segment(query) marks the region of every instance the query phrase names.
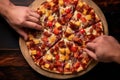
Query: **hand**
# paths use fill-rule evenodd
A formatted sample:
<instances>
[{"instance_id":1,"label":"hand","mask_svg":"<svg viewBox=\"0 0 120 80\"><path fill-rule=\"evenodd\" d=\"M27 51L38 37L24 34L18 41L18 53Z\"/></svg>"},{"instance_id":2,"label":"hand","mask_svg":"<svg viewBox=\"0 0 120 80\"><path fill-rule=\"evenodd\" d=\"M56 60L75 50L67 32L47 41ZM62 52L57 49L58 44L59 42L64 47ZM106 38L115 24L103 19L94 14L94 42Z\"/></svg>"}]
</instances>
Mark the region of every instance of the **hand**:
<instances>
[{"instance_id":1,"label":"hand","mask_svg":"<svg viewBox=\"0 0 120 80\"><path fill-rule=\"evenodd\" d=\"M92 57L96 60L102 62L114 62L112 61L119 63L120 63L120 46L117 40L116 41L113 37L109 36L104 36L106 35L102 36L101 36L95 39L91 42L87 44L87 49L84 50Z\"/></svg>"},{"instance_id":2,"label":"hand","mask_svg":"<svg viewBox=\"0 0 120 80\"><path fill-rule=\"evenodd\" d=\"M26 41L27 37L27 33L22 29L25 28L30 28L34 29L41 30L42 27L39 25L39 18L40 16L34 11L27 7L19 6L12 5L9 9L8 12L5 17L6 20L12 28L22 36L23 36Z\"/></svg>"}]
</instances>

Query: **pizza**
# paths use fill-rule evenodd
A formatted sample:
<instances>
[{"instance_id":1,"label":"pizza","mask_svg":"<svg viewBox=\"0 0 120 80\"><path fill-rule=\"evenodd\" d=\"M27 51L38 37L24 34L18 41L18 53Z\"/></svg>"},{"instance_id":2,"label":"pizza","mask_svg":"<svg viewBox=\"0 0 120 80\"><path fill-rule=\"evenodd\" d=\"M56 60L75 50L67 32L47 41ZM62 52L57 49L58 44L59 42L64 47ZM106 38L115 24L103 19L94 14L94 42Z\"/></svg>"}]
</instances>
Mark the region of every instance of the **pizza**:
<instances>
[{"instance_id":1,"label":"pizza","mask_svg":"<svg viewBox=\"0 0 120 80\"><path fill-rule=\"evenodd\" d=\"M86 44L89 42L90 42L97 37L104 34L103 24L101 20L94 10L90 5L85 2L81 0L47 0L41 4L36 10L37 12L40 16L40 24L44 29L40 31L36 30L28 30L28 39L26 42L27 47L29 52L29 54L32 58L35 64L40 68L46 71L47 71L60 74L72 74L80 72L86 70L90 64L93 59L84 51L84 48L86 48Z\"/></svg>"}]
</instances>

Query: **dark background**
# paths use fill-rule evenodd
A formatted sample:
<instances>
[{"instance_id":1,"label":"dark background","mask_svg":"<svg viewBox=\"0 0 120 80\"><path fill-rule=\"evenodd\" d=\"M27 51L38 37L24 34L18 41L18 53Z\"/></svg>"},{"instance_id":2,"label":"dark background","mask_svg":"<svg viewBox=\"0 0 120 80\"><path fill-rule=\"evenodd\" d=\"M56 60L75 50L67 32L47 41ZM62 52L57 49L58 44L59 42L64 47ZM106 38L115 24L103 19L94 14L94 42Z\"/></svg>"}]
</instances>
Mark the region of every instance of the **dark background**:
<instances>
[{"instance_id":1,"label":"dark background","mask_svg":"<svg viewBox=\"0 0 120 80\"><path fill-rule=\"evenodd\" d=\"M22 55L20 50L19 47L19 36L7 23L0 15L0 80L50 80L50 78L45 77L39 74L32 69L27 63ZM101 9L103 12L106 18L108 23L109 35L113 36L114 37L120 42L120 0L93 0ZM98 63L98 65L90 71L84 75L77 78L70 79L73 80L103 80L107 79L116 80L120 80L120 65L116 63ZM33 0L11 0L14 4L23 6L27 6L32 3Z\"/></svg>"}]
</instances>

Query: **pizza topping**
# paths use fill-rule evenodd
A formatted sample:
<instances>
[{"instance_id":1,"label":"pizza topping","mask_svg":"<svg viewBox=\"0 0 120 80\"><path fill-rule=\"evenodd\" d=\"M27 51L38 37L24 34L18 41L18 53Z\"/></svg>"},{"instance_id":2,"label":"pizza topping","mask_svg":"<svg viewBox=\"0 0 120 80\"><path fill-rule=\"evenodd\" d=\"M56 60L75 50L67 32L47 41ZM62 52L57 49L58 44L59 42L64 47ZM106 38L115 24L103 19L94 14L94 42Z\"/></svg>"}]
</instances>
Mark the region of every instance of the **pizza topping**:
<instances>
[{"instance_id":1,"label":"pizza topping","mask_svg":"<svg viewBox=\"0 0 120 80\"><path fill-rule=\"evenodd\" d=\"M74 34L72 34L66 39L71 40L73 40L74 36Z\"/></svg>"},{"instance_id":2,"label":"pizza topping","mask_svg":"<svg viewBox=\"0 0 120 80\"><path fill-rule=\"evenodd\" d=\"M66 22L70 20L72 16L72 13L70 13L66 15L65 17L66 21L65 19Z\"/></svg>"},{"instance_id":3,"label":"pizza topping","mask_svg":"<svg viewBox=\"0 0 120 80\"><path fill-rule=\"evenodd\" d=\"M71 8L69 8L65 10L66 14L69 14L71 12Z\"/></svg>"},{"instance_id":4,"label":"pizza topping","mask_svg":"<svg viewBox=\"0 0 120 80\"><path fill-rule=\"evenodd\" d=\"M59 0L59 4L62 6L64 3L64 1L63 0Z\"/></svg>"},{"instance_id":5,"label":"pizza topping","mask_svg":"<svg viewBox=\"0 0 120 80\"><path fill-rule=\"evenodd\" d=\"M55 67L63 67L65 65L60 61L55 61Z\"/></svg>"},{"instance_id":6,"label":"pizza topping","mask_svg":"<svg viewBox=\"0 0 120 80\"><path fill-rule=\"evenodd\" d=\"M65 60L65 56L62 54L60 54L60 61L64 61Z\"/></svg>"},{"instance_id":7,"label":"pizza topping","mask_svg":"<svg viewBox=\"0 0 120 80\"><path fill-rule=\"evenodd\" d=\"M76 26L76 24L72 22L70 22L70 28L75 31L79 29L79 26Z\"/></svg>"},{"instance_id":8,"label":"pizza topping","mask_svg":"<svg viewBox=\"0 0 120 80\"><path fill-rule=\"evenodd\" d=\"M51 61L53 57L52 54L49 53L45 55L45 58L50 61L50 59Z\"/></svg>"},{"instance_id":9,"label":"pizza topping","mask_svg":"<svg viewBox=\"0 0 120 80\"><path fill-rule=\"evenodd\" d=\"M82 17L81 19L84 24L87 20L85 19L87 18Z\"/></svg>"},{"instance_id":10,"label":"pizza topping","mask_svg":"<svg viewBox=\"0 0 120 80\"><path fill-rule=\"evenodd\" d=\"M78 69L80 66L80 62L76 61L78 62L74 63L73 67L76 69Z\"/></svg>"},{"instance_id":11,"label":"pizza topping","mask_svg":"<svg viewBox=\"0 0 120 80\"><path fill-rule=\"evenodd\" d=\"M72 52L77 52L78 48L77 46L72 46L71 49Z\"/></svg>"},{"instance_id":12,"label":"pizza topping","mask_svg":"<svg viewBox=\"0 0 120 80\"><path fill-rule=\"evenodd\" d=\"M72 66L71 63L67 63L65 66L66 69L67 67L67 69L71 67Z\"/></svg>"},{"instance_id":13,"label":"pizza topping","mask_svg":"<svg viewBox=\"0 0 120 80\"><path fill-rule=\"evenodd\" d=\"M50 64L49 63L45 63L44 67L47 68L51 67L50 66Z\"/></svg>"},{"instance_id":14,"label":"pizza topping","mask_svg":"<svg viewBox=\"0 0 120 80\"><path fill-rule=\"evenodd\" d=\"M86 15L86 19L89 20L93 19L92 18L91 15Z\"/></svg>"},{"instance_id":15,"label":"pizza topping","mask_svg":"<svg viewBox=\"0 0 120 80\"><path fill-rule=\"evenodd\" d=\"M66 54L70 55L68 54L70 54L70 50L67 46L65 49Z\"/></svg>"},{"instance_id":16,"label":"pizza topping","mask_svg":"<svg viewBox=\"0 0 120 80\"><path fill-rule=\"evenodd\" d=\"M86 33L85 30L81 28L80 31L81 34L85 34Z\"/></svg>"},{"instance_id":17,"label":"pizza topping","mask_svg":"<svg viewBox=\"0 0 120 80\"><path fill-rule=\"evenodd\" d=\"M64 68L58 67L57 70L61 73L63 73L64 70L62 69Z\"/></svg>"},{"instance_id":18,"label":"pizza topping","mask_svg":"<svg viewBox=\"0 0 120 80\"><path fill-rule=\"evenodd\" d=\"M50 32L45 31L44 33L43 31L43 35L47 36L48 37L49 37L53 34L48 33Z\"/></svg>"},{"instance_id":19,"label":"pizza topping","mask_svg":"<svg viewBox=\"0 0 120 80\"><path fill-rule=\"evenodd\" d=\"M81 14L79 13L77 13L77 18L80 19L81 18Z\"/></svg>"},{"instance_id":20,"label":"pizza topping","mask_svg":"<svg viewBox=\"0 0 120 80\"><path fill-rule=\"evenodd\" d=\"M61 41L58 43L59 47L64 48L65 46L64 41Z\"/></svg>"},{"instance_id":21,"label":"pizza topping","mask_svg":"<svg viewBox=\"0 0 120 80\"><path fill-rule=\"evenodd\" d=\"M68 55L66 52L65 59L66 61L70 59L69 53Z\"/></svg>"},{"instance_id":22,"label":"pizza topping","mask_svg":"<svg viewBox=\"0 0 120 80\"><path fill-rule=\"evenodd\" d=\"M36 54L34 54L35 56L36 61L37 60L41 57L42 57L43 54L39 51L37 50Z\"/></svg>"},{"instance_id":23,"label":"pizza topping","mask_svg":"<svg viewBox=\"0 0 120 80\"><path fill-rule=\"evenodd\" d=\"M57 53L55 56L56 61L57 60L61 59L60 58L60 57Z\"/></svg>"},{"instance_id":24,"label":"pizza topping","mask_svg":"<svg viewBox=\"0 0 120 80\"><path fill-rule=\"evenodd\" d=\"M60 48L59 50L61 54L64 54L65 52L65 48Z\"/></svg>"},{"instance_id":25,"label":"pizza topping","mask_svg":"<svg viewBox=\"0 0 120 80\"><path fill-rule=\"evenodd\" d=\"M54 43L57 39L56 40L56 36L52 35L49 39L50 44L51 43Z\"/></svg>"},{"instance_id":26,"label":"pizza topping","mask_svg":"<svg viewBox=\"0 0 120 80\"><path fill-rule=\"evenodd\" d=\"M60 32L61 31L57 28L54 28L53 30L54 34L58 35Z\"/></svg>"},{"instance_id":27,"label":"pizza topping","mask_svg":"<svg viewBox=\"0 0 120 80\"><path fill-rule=\"evenodd\" d=\"M53 26L53 22L52 21L48 21L47 24L50 28L51 27Z\"/></svg>"},{"instance_id":28,"label":"pizza topping","mask_svg":"<svg viewBox=\"0 0 120 80\"><path fill-rule=\"evenodd\" d=\"M42 37L44 38L41 38L44 43L45 41L45 44L48 40L48 38L46 37Z\"/></svg>"},{"instance_id":29,"label":"pizza topping","mask_svg":"<svg viewBox=\"0 0 120 80\"><path fill-rule=\"evenodd\" d=\"M54 17L53 16L49 16L48 19L49 21L53 21L54 19Z\"/></svg>"},{"instance_id":30,"label":"pizza topping","mask_svg":"<svg viewBox=\"0 0 120 80\"><path fill-rule=\"evenodd\" d=\"M36 55L36 50L31 50L30 53L31 51L31 55Z\"/></svg>"}]
</instances>

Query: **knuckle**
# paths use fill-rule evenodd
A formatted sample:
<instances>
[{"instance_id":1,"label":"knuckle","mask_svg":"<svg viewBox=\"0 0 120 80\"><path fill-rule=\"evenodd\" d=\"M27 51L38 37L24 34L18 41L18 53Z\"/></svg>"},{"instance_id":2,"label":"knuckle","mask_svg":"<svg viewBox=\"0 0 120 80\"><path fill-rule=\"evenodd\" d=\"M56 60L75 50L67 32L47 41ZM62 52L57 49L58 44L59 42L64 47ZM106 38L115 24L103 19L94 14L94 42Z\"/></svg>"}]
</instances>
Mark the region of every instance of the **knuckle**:
<instances>
[{"instance_id":1,"label":"knuckle","mask_svg":"<svg viewBox=\"0 0 120 80\"><path fill-rule=\"evenodd\" d=\"M20 20L19 23L20 25L24 25L25 21L24 19L22 20Z\"/></svg>"}]
</instances>

